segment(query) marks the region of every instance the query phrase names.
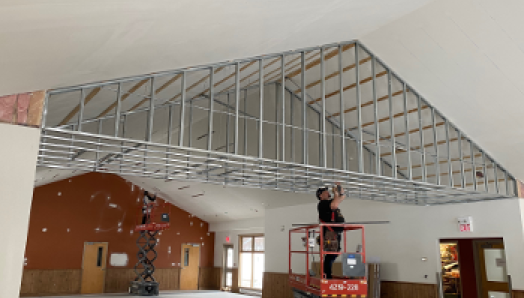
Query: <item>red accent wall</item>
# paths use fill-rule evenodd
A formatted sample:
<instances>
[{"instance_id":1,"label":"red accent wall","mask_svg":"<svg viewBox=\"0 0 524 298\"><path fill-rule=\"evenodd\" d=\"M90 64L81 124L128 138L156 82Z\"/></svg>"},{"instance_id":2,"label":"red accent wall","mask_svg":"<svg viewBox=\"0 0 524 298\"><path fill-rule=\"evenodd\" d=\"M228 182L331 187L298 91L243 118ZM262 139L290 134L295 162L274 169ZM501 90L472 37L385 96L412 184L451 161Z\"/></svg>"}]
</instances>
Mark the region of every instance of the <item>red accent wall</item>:
<instances>
[{"instance_id":1,"label":"red accent wall","mask_svg":"<svg viewBox=\"0 0 524 298\"><path fill-rule=\"evenodd\" d=\"M136 254L138 250L135 242L138 236L134 230L141 205L143 190L120 177L112 174L90 173L35 188L33 198L26 250L26 269L80 269L82 265L83 248L84 242L109 242L108 260L111 253L127 253L129 258L128 266L118 268L132 268L137 261ZM157 247L158 257L154 264L158 268L169 268L178 267L181 260L181 243L199 243L201 247L201 267L212 267L214 263L214 233L210 233L208 223L175 206L171 206L171 227L158 236L159 242Z\"/></svg>"}]
</instances>

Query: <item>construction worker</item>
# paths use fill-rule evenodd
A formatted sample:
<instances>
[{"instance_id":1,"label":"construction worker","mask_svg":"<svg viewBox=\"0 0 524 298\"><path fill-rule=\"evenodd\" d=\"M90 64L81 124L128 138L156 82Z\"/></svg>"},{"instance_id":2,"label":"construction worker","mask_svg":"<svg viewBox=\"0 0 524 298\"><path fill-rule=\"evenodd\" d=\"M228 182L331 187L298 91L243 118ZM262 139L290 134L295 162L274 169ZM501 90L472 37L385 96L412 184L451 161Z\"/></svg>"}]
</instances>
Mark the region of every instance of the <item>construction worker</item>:
<instances>
[{"instance_id":1,"label":"construction worker","mask_svg":"<svg viewBox=\"0 0 524 298\"><path fill-rule=\"evenodd\" d=\"M334 196L332 199L328 187L322 187L317 190L316 195L319 200L317 208L318 209L319 217L321 223L344 223L345 220L339 208L340 203L345 199L344 191L339 182L333 190ZM324 241L321 245L324 245L324 251L340 251L341 234L344 229L341 227L324 227L322 232ZM332 267L338 255L326 254L324 260L324 266L323 271L327 278L332 278Z\"/></svg>"},{"instance_id":2,"label":"construction worker","mask_svg":"<svg viewBox=\"0 0 524 298\"><path fill-rule=\"evenodd\" d=\"M142 210L143 215L142 220L142 224L146 224L151 219L149 218L151 214L152 206L148 204L155 202L156 200L156 194L153 195L155 196L150 196L148 192L149 191L144 191L143 203Z\"/></svg>"}]
</instances>

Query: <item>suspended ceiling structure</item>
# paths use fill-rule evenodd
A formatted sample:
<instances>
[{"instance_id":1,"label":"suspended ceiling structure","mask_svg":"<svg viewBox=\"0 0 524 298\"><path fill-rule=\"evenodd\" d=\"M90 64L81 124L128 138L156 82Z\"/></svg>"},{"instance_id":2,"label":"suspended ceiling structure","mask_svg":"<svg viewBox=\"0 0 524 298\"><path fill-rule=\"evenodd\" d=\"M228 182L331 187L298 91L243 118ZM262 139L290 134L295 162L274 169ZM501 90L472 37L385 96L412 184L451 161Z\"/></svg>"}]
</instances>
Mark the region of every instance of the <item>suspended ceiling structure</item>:
<instances>
[{"instance_id":1,"label":"suspended ceiling structure","mask_svg":"<svg viewBox=\"0 0 524 298\"><path fill-rule=\"evenodd\" d=\"M420 205L430 205L507 198L516 196L516 179L362 44L357 40L171 71L53 90L47 92L38 165L44 167L103 172L171 180L189 180L226 185L310 193L320 186L341 181L350 196L363 199Z\"/></svg>"}]
</instances>

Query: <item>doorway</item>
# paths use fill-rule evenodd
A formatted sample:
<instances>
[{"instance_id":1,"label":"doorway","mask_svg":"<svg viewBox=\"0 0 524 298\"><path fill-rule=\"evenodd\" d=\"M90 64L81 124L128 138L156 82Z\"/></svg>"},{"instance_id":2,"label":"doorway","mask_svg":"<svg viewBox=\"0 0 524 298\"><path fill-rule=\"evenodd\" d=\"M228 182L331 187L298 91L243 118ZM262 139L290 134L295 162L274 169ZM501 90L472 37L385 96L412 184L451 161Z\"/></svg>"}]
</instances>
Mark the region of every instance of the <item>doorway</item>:
<instances>
[{"instance_id":1,"label":"doorway","mask_svg":"<svg viewBox=\"0 0 524 298\"><path fill-rule=\"evenodd\" d=\"M234 249L233 245L224 245L223 260L224 260L223 267L223 287L227 290L231 290L231 289L233 285L233 276L234 254Z\"/></svg>"},{"instance_id":2,"label":"doorway","mask_svg":"<svg viewBox=\"0 0 524 298\"><path fill-rule=\"evenodd\" d=\"M262 290L262 284L264 268L265 252L264 254L265 246L265 239L263 235L257 235L255 236L240 236L240 243L239 261L240 265L240 287L246 289Z\"/></svg>"},{"instance_id":3,"label":"doorway","mask_svg":"<svg viewBox=\"0 0 524 298\"><path fill-rule=\"evenodd\" d=\"M507 273L506 266L504 246L502 239L449 239L440 241L440 254L442 278L442 289L444 298L510 298L509 289L509 277Z\"/></svg>"},{"instance_id":4,"label":"doorway","mask_svg":"<svg viewBox=\"0 0 524 298\"><path fill-rule=\"evenodd\" d=\"M198 290L199 276L200 254L200 246L195 244L182 244L181 268L180 283L180 290Z\"/></svg>"},{"instance_id":5,"label":"doorway","mask_svg":"<svg viewBox=\"0 0 524 298\"><path fill-rule=\"evenodd\" d=\"M105 284L105 276L107 259L108 243L104 242L84 242L84 248L82 270L81 293L84 294L95 294L104 292Z\"/></svg>"}]
</instances>

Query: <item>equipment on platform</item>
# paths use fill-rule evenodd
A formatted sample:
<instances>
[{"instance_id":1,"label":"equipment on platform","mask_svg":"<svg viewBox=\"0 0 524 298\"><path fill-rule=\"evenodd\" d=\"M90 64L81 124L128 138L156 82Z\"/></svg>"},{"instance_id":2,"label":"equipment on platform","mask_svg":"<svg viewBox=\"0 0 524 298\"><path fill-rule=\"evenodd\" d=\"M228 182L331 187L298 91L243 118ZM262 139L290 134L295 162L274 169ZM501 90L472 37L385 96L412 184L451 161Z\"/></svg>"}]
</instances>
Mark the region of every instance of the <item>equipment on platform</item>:
<instances>
[{"instance_id":1,"label":"equipment on platform","mask_svg":"<svg viewBox=\"0 0 524 298\"><path fill-rule=\"evenodd\" d=\"M168 229L170 225L169 222L170 205L166 203L160 204L157 202L148 203L145 201L140 211L139 219L142 223L136 226L135 231L139 232L139 236L136 242L138 249L137 257L138 261L134 266L134 270L137 276L134 281L130 281L129 294L141 296L159 296L159 284L155 279L153 275L155 270L154 263L157 257L157 253L155 249L157 242L156 238L159 231Z\"/></svg>"}]
</instances>

